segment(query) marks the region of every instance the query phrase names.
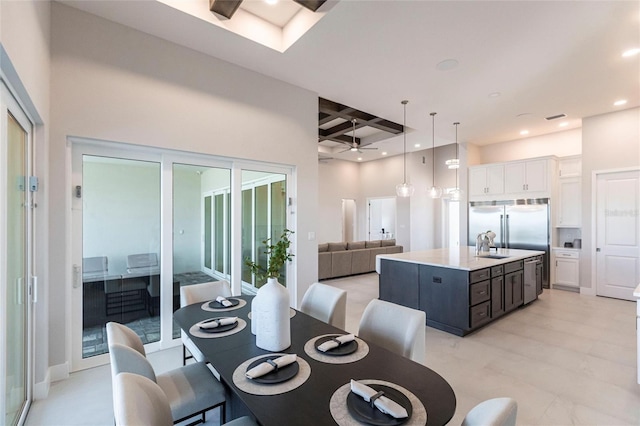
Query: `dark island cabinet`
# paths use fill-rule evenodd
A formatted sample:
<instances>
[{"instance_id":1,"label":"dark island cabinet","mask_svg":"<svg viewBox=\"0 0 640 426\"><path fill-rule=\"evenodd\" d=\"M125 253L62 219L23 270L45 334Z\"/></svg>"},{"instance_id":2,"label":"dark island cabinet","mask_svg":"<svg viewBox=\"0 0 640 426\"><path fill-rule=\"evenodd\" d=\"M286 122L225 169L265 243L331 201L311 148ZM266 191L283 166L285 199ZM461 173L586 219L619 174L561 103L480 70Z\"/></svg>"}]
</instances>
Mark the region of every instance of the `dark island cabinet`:
<instances>
[{"instance_id":1,"label":"dark island cabinet","mask_svg":"<svg viewBox=\"0 0 640 426\"><path fill-rule=\"evenodd\" d=\"M427 317L427 325L460 336L464 336L523 304L523 264L522 260L471 271L430 265L381 259L379 283L380 299L424 311Z\"/></svg>"}]
</instances>

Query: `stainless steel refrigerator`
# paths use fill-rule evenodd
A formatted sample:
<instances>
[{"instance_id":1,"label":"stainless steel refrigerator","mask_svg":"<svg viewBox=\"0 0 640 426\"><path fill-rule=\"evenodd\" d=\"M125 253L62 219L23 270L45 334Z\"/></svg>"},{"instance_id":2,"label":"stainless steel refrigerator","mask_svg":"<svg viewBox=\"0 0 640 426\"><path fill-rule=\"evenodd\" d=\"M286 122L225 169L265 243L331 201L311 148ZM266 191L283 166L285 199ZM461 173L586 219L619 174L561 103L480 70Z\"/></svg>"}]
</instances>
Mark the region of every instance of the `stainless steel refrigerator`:
<instances>
[{"instance_id":1,"label":"stainless steel refrigerator","mask_svg":"<svg viewBox=\"0 0 640 426\"><path fill-rule=\"evenodd\" d=\"M526 199L484 202L470 202L468 219L469 245L475 246L478 234L490 230L496 233L494 241L495 246L499 248L527 249L544 251L542 277L544 287L549 288L550 236L550 221L549 198L542 199Z\"/></svg>"}]
</instances>

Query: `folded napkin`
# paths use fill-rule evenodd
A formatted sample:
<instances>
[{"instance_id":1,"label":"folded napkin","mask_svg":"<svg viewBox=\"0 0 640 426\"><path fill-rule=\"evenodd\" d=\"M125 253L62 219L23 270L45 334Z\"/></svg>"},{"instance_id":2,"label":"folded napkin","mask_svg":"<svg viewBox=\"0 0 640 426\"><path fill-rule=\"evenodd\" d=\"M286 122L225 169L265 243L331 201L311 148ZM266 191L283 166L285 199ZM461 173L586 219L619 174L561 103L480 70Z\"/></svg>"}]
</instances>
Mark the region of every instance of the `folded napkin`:
<instances>
[{"instance_id":1,"label":"folded napkin","mask_svg":"<svg viewBox=\"0 0 640 426\"><path fill-rule=\"evenodd\" d=\"M200 329L213 329L219 327L233 324L237 322L238 318L236 317L227 317L223 318L217 318L204 321L199 324Z\"/></svg>"},{"instance_id":2,"label":"folded napkin","mask_svg":"<svg viewBox=\"0 0 640 426\"><path fill-rule=\"evenodd\" d=\"M269 373L274 370L275 370L275 366L266 361L249 370L245 373L247 378L252 379L260 377ZM297 354L288 354L272 360L272 361L279 369L293 363L297 361Z\"/></svg>"},{"instance_id":3,"label":"folded napkin","mask_svg":"<svg viewBox=\"0 0 640 426\"><path fill-rule=\"evenodd\" d=\"M379 398L375 399L374 404L381 412L388 414L396 418L405 418L409 416L406 409L394 401L384 396L380 396ZM365 401L370 402L371 398L379 392L366 385L358 382L352 379L351 382L351 391L357 395L362 397Z\"/></svg>"},{"instance_id":4,"label":"folded napkin","mask_svg":"<svg viewBox=\"0 0 640 426\"><path fill-rule=\"evenodd\" d=\"M233 305L229 300L222 296L218 296L216 299L217 302L221 304L225 307L229 307Z\"/></svg>"},{"instance_id":5,"label":"folded napkin","mask_svg":"<svg viewBox=\"0 0 640 426\"><path fill-rule=\"evenodd\" d=\"M318 351L325 352L347 343L352 342L355 338L354 334L349 334L345 335L342 335L335 338L327 341L318 346Z\"/></svg>"}]
</instances>

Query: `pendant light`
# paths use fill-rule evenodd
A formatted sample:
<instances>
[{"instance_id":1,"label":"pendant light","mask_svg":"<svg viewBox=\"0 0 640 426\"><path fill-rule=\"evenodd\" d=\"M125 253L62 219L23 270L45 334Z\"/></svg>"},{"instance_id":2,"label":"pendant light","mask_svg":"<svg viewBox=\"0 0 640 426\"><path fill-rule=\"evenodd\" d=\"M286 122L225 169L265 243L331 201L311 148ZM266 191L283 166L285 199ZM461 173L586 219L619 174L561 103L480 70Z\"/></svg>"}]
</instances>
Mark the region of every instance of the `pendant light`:
<instances>
[{"instance_id":1,"label":"pendant light","mask_svg":"<svg viewBox=\"0 0 640 426\"><path fill-rule=\"evenodd\" d=\"M458 134L458 128L459 122L454 122L455 129L456 151L456 155L455 162L457 165L455 172L456 182L455 188L449 192L450 198L451 200L458 201L460 200L462 191L459 187L458 182L459 155Z\"/></svg>"},{"instance_id":2,"label":"pendant light","mask_svg":"<svg viewBox=\"0 0 640 426\"><path fill-rule=\"evenodd\" d=\"M403 183L396 185L396 190L397 196L402 197L409 197L413 195L414 191L414 185L407 183L406 174L406 106L409 100L404 100L400 103L403 105L404 109L403 134L404 143L403 158L403 177L404 175Z\"/></svg>"},{"instance_id":3,"label":"pendant light","mask_svg":"<svg viewBox=\"0 0 640 426\"><path fill-rule=\"evenodd\" d=\"M437 187L435 184L435 118L436 112L430 113L432 120L432 160L433 186L430 188L429 193L430 197L434 199L440 198L442 195L442 188Z\"/></svg>"}]
</instances>

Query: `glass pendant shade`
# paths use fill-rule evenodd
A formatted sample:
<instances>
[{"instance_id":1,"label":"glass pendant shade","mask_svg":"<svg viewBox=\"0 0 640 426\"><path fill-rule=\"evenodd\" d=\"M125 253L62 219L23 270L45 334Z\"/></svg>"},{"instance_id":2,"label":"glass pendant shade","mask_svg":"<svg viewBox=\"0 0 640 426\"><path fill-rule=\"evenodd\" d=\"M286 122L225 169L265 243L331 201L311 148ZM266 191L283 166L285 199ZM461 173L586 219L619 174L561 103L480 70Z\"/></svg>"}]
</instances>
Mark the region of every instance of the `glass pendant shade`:
<instances>
[{"instance_id":1,"label":"glass pendant shade","mask_svg":"<svg viewBox=\"0 0 640 426\"><path fill-rule=\"evenodd\" d=\"M457 187L448 192L451 200L458 201L461 199L462 195L462 191L461 189Z\"/></svg>"},{"instance_id":2,"label":"glass pendant shade","mask_svg":"<svg viewBox=\"0 0 640 426\"><path fill-rule=\"evenodd\" d=\"M455 158L456 159L451 159L446 161L445 164L447 165L448 169L455 169L459 168L459 159Z\"/></svg>"},{"instance_id":3,"label":"glass pendant shade","mask_svg":"<svg viewBox=\"0 0 640 426\"><path fill-rule=\"evenodd\" d=\"M456 151L456 159L452 160L447 161L447 166L448 164L450 169L456 169L455 171L456 187L448 192L451 200L458 201L461 199L462 191L458 185L458 174L459 162L458 139L458 128L459 122L453 123L455 127ZM455 161L455 167L453 167L448 163Z\"/></svg>"},{"instance_id":4,"label":"glass pendant shade","mask_svg":"<svg viewBox=\"0 0 640 426\"><path fill-rule=\"evenodd\" d=\"M443 192L442 188L436 186L435 183L435 118L436 112L430 113L432 120L432 171L433 185L429 191L429 196L434 199L440 198Z\"/></svg>"},{"instance_id":5,"label":"glass pendant shade","mask_svg":"<svg viewBox=\"0 0 640 426\"><path fill-rule=\"evenodd\" d=\"M404 109L403 132L404 149L403 154L403 177L404 175L403 183L396 185L396 193L398 197L408 197L412 196L414 192L414 188L412 184L407 183L406 176L406 105L408 102L408 100L404 100L400 103L402 103Z\"/></svg>"},{"instance_id":6,"label":"glass pendant shade","mask_svg":"<svg viewBox=\"0 0 640 426\"><path fill-rule=\"evenodd\" d=\"M436 186L432 186L429 191L429 196L434 199L440 198L442 195L442 188Z\"/></svg>"},{"instance_id":7,"label":"glass pendant shade","mask_svg":"<svg viewBox=\"0 0 640 426\"><path fill-rule=\"evenodd\" d=\"M406 183L396 185L396 192L397 196L402 197L409 197L413 195L414 193L414 187L412 184L408 183L404 182Z\"/></svg>"}]
</instances>

